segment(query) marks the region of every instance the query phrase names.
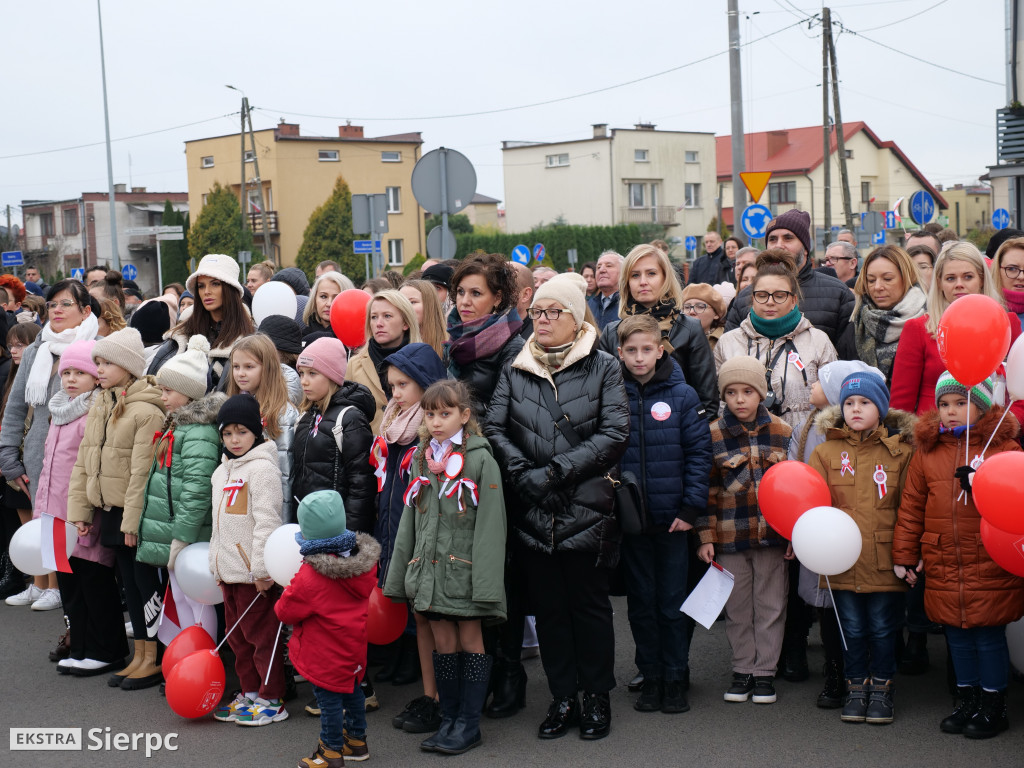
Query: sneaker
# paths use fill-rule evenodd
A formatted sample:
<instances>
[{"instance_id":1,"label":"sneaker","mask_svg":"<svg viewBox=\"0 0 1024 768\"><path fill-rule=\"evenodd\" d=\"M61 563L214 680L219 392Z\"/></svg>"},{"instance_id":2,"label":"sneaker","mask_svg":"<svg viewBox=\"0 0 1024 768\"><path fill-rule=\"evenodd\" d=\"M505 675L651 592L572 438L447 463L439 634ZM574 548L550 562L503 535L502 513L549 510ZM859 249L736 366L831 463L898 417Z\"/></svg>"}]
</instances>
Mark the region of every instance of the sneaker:
<instances>
[{"instance_id":1,"label":"sneaker","mask_svg":"<svg viewBox=\"0 0 1024 768\"><path fill-rule=\"evenodd\" d=\"M777 697L772 677L755 677L752 700L756 704L768 704L777 702Z\"/></svg>"},{"instance_id":2,"label":"sneaker","mask_svg":"<svg viewBox=\"0 0 1024 768\"><path fill-rule=\"evenodd\" d=\"M289 716L284 707L283 699L268 700L257 697L247 709L247 711L238 715L235 720L238 725L247 726L260 726L285 720Z\"/></svg>"},{"instance_id":3,"label":"sneaker","mask_svg":"<svg viewBox=\"0 0 1024 768\"><path fill-rule=\"evenodd\" d=\"M371 681L367 678L359 684L364 694L365 702L365 711L369 713L380 709L380 704Z\"/></svg>"},{"instance_id":4,"label":"sneaker","mask_svg":"<svg viewBox=\"0 0 1024 768\"><path fill-rule=\"evenodd\" d=\"M57 662L57 670L59 674L64 674L66 675L71 673L77 661L78 660L68 657Z\"/></svg>"},{"instance_id":5,"label":"sneaker","mask_svg":"<svg viewBox=\"0 0 1024 768\"><path fill-rule=\"evenodd\" d=\"M753 676L749 674L734 673L731 687L727 691L724 695L724 700L731 702L746 702L750 697L751 693L754 689L755 685Z\"/></svg>"},{"instance_id":6,"label":"sneaker","mask_svg":"<svg viewBox=\"0 0 1024 768\"><path fill-rule=\"evenodd\" d=\"M411 700L401 712L392 719L392 727L411 733L433 733L437 731L440 725L440 711L438 702L431 697L424 695Z\"/></svg>"},{"instance_id":7,"label":"sneaker","mask_svg":"<svg viewBox=\"0 0 1024 768\"><path fill-rule=\"evenodd\" d=\"M368 759L370 755L365 738L361 740L350 736L346 733L344 736L343 756L346 761L364 761Z\"/></svg>"},{"instance_id":8,"label":"sneaker","mask_svg":"<svg viewBox=\"0 0 1024 768\"><path fill-rule=\"evenodd\" d=\"M22 606L31 605L42 596L44 590L37 587L31 583L26 589L19 593L8 597L5 601L7 605L16 606Z\"/></svg>"},{"instance_id":9,"label":"sneaker","mask_svg":"<svg viewBox=\"0 0 1024 768\"><path fill-rule=\"evenodd\" d=\"M54 588L42 590L40 597L31 604L31 609L37 611L46 611L61 608L62 606L59 590Z\"/></svg>"},{"instance_id":10,"label":"sneaker","mask_svg":"<svg viewBox=\"0 0 1024 768\"><path fill-rule=\"evenodd\" d=\"M230 703L218 707L214 712L214 718L220 721L227 722L235 722L241 714L247 714L253 705L253 701L246 697L239 691Z\"/></svg>"},{"instance_id":11,"label":"sneaker","mask_svg":"<svg viewBox=\"0 0 1024 768\"><path fill-rule=\"evenodd\" d=\"M304 710L308 715L315 717L320 717L321 711L317 699L314 697L309 703L305 705Z\"/></svg>"}]
</instances>

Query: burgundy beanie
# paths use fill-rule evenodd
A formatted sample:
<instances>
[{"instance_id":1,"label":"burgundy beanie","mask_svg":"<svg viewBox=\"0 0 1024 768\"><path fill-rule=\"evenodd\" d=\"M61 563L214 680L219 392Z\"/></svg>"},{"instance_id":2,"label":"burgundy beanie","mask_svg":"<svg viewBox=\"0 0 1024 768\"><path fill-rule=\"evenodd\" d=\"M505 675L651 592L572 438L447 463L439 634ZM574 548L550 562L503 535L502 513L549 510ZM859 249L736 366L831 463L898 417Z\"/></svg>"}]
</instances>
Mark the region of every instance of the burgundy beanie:
<instances>
[{"instance_id":1,"label":"burgundy beanie","mask_svg":"<svg viewBox=\"0 0 1024 768\"><path fill-rule=\"evenodd\" d=\"M790 231L800 240L808 254L812 251L810 236L810 216L807 212L794 209L791 209L771 220L766 229L765 238L775 229L785 229Z\"/></svg>"},{"instance_id":2,"label":"burgundy beanie","mask_svg":"<svg viewBox=\"0 0 1024 768\"><path fill-rule=\"evenodd\" d=\"M339 385L344 383L347 366L347 351L345 345L338 339L331 337L321 337L310 343L299 353L296 365L312 368L324 375L329 379Z\"/></svg>"}]
</instances>

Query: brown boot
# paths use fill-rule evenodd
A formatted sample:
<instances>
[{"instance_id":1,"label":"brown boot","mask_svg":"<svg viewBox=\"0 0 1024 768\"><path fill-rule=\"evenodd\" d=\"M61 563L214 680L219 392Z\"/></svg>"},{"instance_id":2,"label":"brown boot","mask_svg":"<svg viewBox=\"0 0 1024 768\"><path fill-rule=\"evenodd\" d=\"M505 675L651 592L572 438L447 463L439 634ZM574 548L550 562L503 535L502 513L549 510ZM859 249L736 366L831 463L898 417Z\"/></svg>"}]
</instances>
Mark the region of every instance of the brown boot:
<instances>
[{"instance_id":1,"label":"brown boot","mask_svg":"<svg viewBox=\"0 0 1024 768\"><path fill-rule=\"evenodd\" d=\"M134 640L133 644L134 652L133 658L125 668L111 675L108 679L107 683L109 687L120 687L125 678L141 666L144 660L143 641L138 640Z\"/></svg>"},{"instance_id":2,"label":"brown boot","mask_svg":"<svg viewBox=\"0 0 1024 768\"><path fill-rule=\"evenodd\" d=\"M157 640L145 640L141 641L143 648L143 662L126 676L121 684L122 690L137 690L152 687L159 684L162 680L161 668L157 662L159 644ZM137 645L140 640L136 640Z\"/></svg>"},{"instance_id":3,"label":"brown boot","mask_svg":"<svg viewBox=\"0 0 1024 768\"><path fill-rule=\"evenodd\" d=\"M312 756L301 759L297 764L297 768L342 768L345 764L343 755L336 751L328 748L320 741L316 750Z\"/></svg>"}]
</instances>

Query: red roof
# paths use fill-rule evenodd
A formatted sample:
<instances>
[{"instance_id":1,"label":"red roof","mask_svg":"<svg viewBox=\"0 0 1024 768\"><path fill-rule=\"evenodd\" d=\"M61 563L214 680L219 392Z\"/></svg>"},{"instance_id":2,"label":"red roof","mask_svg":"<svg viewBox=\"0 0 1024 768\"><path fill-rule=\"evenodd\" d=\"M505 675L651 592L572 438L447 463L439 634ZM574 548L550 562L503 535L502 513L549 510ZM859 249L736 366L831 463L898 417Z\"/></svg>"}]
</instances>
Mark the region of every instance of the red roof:
<instances>
[{"instance_id":1,"label":"red roof","mask_svg":"<svg viewBox=\"0 0 1024 768\"><path fill-rule=\"evenodd\" d=\"M800 175L809 173L823 162L823 145L822 126L817 126L745 134L746 165L748 170L769 171L778 175ZM858 132L863 131L878 148L891 150L935 199L938 208L948 208L948 203L894 142L881 140L863 121L843 123L844 137L847 141ZM729 181L732 175L731 136L716 136L717 171L718 181ZM834 130L831 139L830 153L836 152L837 140Z\"/></svg>"}]
</instances>

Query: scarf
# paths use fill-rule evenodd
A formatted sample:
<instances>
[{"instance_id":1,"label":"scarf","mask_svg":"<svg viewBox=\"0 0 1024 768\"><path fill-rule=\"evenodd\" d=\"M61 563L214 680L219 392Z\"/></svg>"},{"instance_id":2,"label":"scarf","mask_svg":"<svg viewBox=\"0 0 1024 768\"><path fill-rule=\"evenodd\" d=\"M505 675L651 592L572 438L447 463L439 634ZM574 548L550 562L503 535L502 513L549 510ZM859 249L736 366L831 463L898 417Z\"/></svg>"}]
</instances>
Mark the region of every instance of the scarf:
<instances>
[{"instance_id":1,"label":"scarf","mask_svg":"<svg viewBox=\"0 0 1024 768\"><path fill-rule=\"evenodd\" d=\"M627 315L634 315L649 314L658 320L662 335L662 343L669 355L674 352L674 347L669 341L669 336L674 324L681 313L679 308L672 299L666 298L651 307L647 307L638 303L631 296L627 299L625 311Z\"/></svg>"},{"instance_id":2,"label":"scarf","mask_svg":"<svg viewBox=\"0 0 1024 768\"><path fill-rule=\"evenodd\" d=\"M459 367L490 356L502 349L509 340L519 333L523 324L515 307L501 313L496 313L462 323L455 308L448 316L449 339L444 346L445 359L453 373L458 373Z\"/></svg>"},{"instance_id":3,"label":"scarf","mask_svg":"<svg viewBox=\"0 0 1024 768\"><path fill-rule=\"evenodd\" d=\"M92 404L95 394L101 390L95 389L81 394L72 399L61 389L56 392L49 402L48 407L51 419L51 424L55 426L63 426L87 415Z\"/></svg>"},{"instance_id":4,"label":"scarf","mask_svg":"<svg viewBox=\"0 0 1024 768\"><path fill-rule=\"evenodd\" d=\"M900 336L907 320L924 315L926 307L926 298L922 289L915 284L896 305L886 310L878 309L867 296L862 297L862 303L854 321L856 346L860 360L881 370L887 381L891 378L893 365Z\"/></svg>"},{"instance_id":5,"label":"scarf","mask_svg":"<svg viewBox=\"0 0 1024 768\"><path fill-rule=\"evenodd\" d=\"M367 350L376 371L381 387L384 392L386 397L390 399L391 393L391 389L387 379L388 364L385 363L385 359L390 355L397 352L409 343L409 332L405 332L399 345L396 347L388 349L383 348L376 340L370 337L367 343Z\"/></svg>"},{"instance_id":6,"label":"scarf","mask_svg":"<svg viewBox=\"0 0 1024 768\"><path fill-rule=\"evenodd\" d=\"M1016 314L1024 313L1024 292L1014 291L1008 289L1004 289L1003 294L1009 310Z\"/></svg>"},{"instance_id":7,"label":"scarf","mask_svg":"<svg viewBox=\"0 0 1024 768\"><path fill-rule=\"evenodd\" d=\"M574 338L566 344L554 347L543 347L536 342L535 336L531 336L529 344L531 355L552 374L561 368L568 354L584 334L584 328L582 324Z\"/></svg>"},{"instance_id":8,"label":"scarf","mask_svg":"<svg viewBox=\"0 0 1024 768\"><path fill-rule=\"evenodd\" d=\"M458 433L440 443L435 439L430 440L425 450L425 457L430 471L436 475L440 475L445 472L448 459L455 450L457 445L461 445L463 440L463 430L460 430Z\"/></svg>"},{"instance_id":9,"label":"scarf","mask_svg":"<svg viewBox=\"0 0 1024 768\"><path fill-rule=\"evenodd\" d=\"M967 425L949 428L940 423L939 428L939 433L942 434L950 433L958 438L964 435L964 433L968 430L969 426L974 426L976 430L978 425Z\"/></svg>"},{"instance_id":10,"label":"scarf","mask_svg":"<svg viewBox=\"0 0 1024 768\"><path fill-rule=\"evenodd\" d=\"M381 434L389 444L398 445L407 445L415 441L422 418L422 408L418 402L403 410L392 400L388 404L385 410L381 430Z\"/></svg>"},{"instance_id":11,"label":"scarf","mask_svg":"<svg viewBox=\"0 0 1024 768\"><path fill-rule=\"evenodd\" d=\"M299 544L300 556L305 557L318 554L332 554L343 557L348 557L357 542L356 534L352 531L346 530L341 534L335 537L323 539L305 539L300 532L295 534L295 540Z\"/></svg>"},{"instance_id":12,"label":"scarf","mask_svg":"<svg viewBox=\"0 0 1024 768\"><path fill-rule=\"evenodd\" d=\"M763 318L756 314L752 307L749 313L749 318L752 326L758 333L770 339L777 339L790 333L797 327L803 316L798 307L794 307L787 315L776 318Z\"/></svg>"},{"instance_id":13,"label":"scarf","mask_svg":"<svg viewBox=\"0 0 1024 768\"><path fill-rule=\"evenodd\" d=\"M49 386L54 362L53 357L59 357L68 346L75 341L95 339L98 331L98 320L90 312L77 327L67 329L58 333L53 331L49 322L43 328L40 334L42 341L37 350L36 355L29 373L25 391L26 402L31 406L41 406L47 403Z\"/></svg>"}]
</instances>

